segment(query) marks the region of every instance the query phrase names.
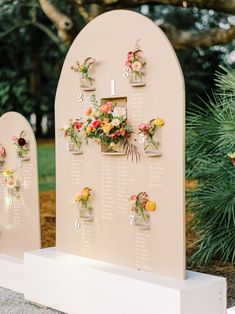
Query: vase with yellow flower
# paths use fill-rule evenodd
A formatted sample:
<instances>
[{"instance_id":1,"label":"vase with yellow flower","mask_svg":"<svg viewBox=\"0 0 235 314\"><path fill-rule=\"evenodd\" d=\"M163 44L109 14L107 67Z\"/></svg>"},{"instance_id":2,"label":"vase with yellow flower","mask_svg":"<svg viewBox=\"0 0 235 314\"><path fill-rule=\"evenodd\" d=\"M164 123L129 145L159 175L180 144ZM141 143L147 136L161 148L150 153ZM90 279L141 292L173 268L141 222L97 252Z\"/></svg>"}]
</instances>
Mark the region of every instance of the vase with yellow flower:
<instances>
[{"instance_id":1,"label":"vase with yellow flower","mask_svg":"<svg viewBox=\"0 0 235 314\"><path fill-rule=\"evenodd\" d=\"M20 190L20 186L19 181L16 175L16 173L14 169L6 169L2 171L3 176L5 177L5 181L4 182L7 189L8 195L8 196L11 200L13 197L18 198L20 198L21 195Z\"/></svg>"},{"instance_id":2,"label":"vase with yellow flower","mask_svg":"<svg viewBox=\"0 0 235 314\"><path fill-rule=\"evenodd\" d=\"M132 201L132 206L131 210L135 213L133 214L131 223L138 227L140 229L146 230L150 229L150 218L151 220L150 212L152 212L156 210L156 204L154 201L150 200L148 194L145 192L141 192L136 195L132 195L130 198L131 203Z\"/></svg>"},{"instance_id":3,"label":"vase with yellow flower","mask_svg":"<svg viewBox=\"0 0 235 314\"><path fill-rule=\"evenodd\" d=\"M161 156L161 152L159 149L159 144L158 137L157 139L159 129L165 124L164 120L160 118L155 118L146 123L143 123L143 122L139 124L139 132L141 141L144 145L144 151L146 156L152 157L156 156Z\"/></svg>"},{"instance_id":4,"label":"vase with yellow flower","mask_svg":"<svg viewBox=\"0 0 235 314\"><path fill-rule=\"evenodd\" d=\"M77 205L79 209L79 218L85 221L93 221L94 219L94 215L93 208L91 202L91 197L92 189L88 187L84 187L81 192L77 194L76 195L74 200Z\"/></svg>"}]
</instances>

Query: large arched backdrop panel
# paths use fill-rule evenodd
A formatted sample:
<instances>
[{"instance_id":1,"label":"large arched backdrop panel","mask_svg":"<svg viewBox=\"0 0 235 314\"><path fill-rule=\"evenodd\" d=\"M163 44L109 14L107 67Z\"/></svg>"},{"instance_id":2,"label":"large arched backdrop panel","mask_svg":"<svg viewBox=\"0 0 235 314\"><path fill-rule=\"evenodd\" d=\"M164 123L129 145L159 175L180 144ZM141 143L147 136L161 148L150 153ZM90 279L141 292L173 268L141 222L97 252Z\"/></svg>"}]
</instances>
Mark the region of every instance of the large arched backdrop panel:
<instances>
[{"instance_id":1,"label":"large arched backdrop panel","mask_svg":"<svg viewBox=\"0 0 235 314\"><path fill-rule=\"evenodd\" d=\"M144 270L162 275L183 279L185 274L184 163L184 100L185 96L183 76L176 56L168 40L161 30L149 19L135 12L120 10L101 15L86 26L76 38L67 55L63 67L57 90L55 107L56 113L56 152L57 200L57 250ZM117 98L121 101L126 102L128 119L134 130L130 140L138 147L141 157L139 162L133 162L124 155L112 156L101 154L101 148L96 142L92 141L82 147L83 154L73 154L66 149L66 141L58 130L70 119L81 118L86 119L85 111L90 105L90 97L94 93L99 103L104 99ZM157 210L151 213L151 226L149 230L142 230L130 223L131 205L127 198L142 191L147 192L157 205ZM161 156L155 157L145 156L138 132L139 122L147 121L160 116L166 122L160 131L160 144ZM138 38L146 59L145 76L146 85L141 87L132 87L123 74L127 52L132 50ZM78 215L78 209L70 203L71 198L83 188L89 186L93 191L94 222L81 222L79 229L74 224ZM95 79L95 91L80 90L78 74L70 70L77 60L82 61L87 57L94 57L97 62L93 69L92 75Z\"/></svg>"}]
</instances>

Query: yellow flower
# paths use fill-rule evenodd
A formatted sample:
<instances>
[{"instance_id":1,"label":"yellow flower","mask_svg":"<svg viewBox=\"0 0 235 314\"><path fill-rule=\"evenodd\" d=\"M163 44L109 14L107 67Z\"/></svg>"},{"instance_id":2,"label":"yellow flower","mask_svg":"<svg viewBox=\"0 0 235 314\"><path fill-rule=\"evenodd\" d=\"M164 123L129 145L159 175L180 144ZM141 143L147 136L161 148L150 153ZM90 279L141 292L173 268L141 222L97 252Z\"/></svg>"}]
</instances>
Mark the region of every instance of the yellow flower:
<instances>
[{"instance_id":1,"label":"yellow flower","mask_svg":"<svg viewBox=\"0 0 235 314\"><path fill-rule=\"evenodd\" d=\"M84 188L81 193L82 195L82 199L86 201L87 201L90 196L90 188Z\"/></svg>"},{"instance_id":2,"label":"yellow flower","mask_svg":"<svg viewBox=\"0 0 235 314\"><path fill-rule=\"evenodd\" d=\"M75 199L75 201L81 201L82 197L81 194L76 194Z\"/></svg>"},{"instance_id":3,"label":"yellow flower","mask_svg":"<svg viewBox=\"0 0 235 314\"><path fill-rule=\"evenodd\" d=\"M104 132L105 134L106 132L106 134L110 132L110 130L114 127L109 123L106 124L102 127Z\"/></svg>"},{"instance_id":4,"label":"yellow flower","mask_svg":"<svg viewBox=\"0 0 235 314\"><path fill-rule=\"evenodd\" d=\"M160 118L156 118L154 122L155 125L159 127L163 126L165 124L164 120Z\"/></svg>"},{"instance_id":5,"label":"yellow flower","mask_svg":"<svg viewBox=\"0 0 235 314\"><path fill-rule=\"evenodd\" d=\"M119 131L122 136L126 135L125 134L125 131L122 127Z\"/></svg>"},{"instance_id":6,"label":"yellow flower","mask_svg":"<svg viewBox=\"0 0 235 314\"><path fill-rule=\"evenodd\" d=\"M8 177L12 175L13 174L13 170L9 169L5 169L7 170L2 171L2 174L6 177Z\"/></svg>"},{"instance_id":7,"label":"yellow flower","mask_svg":"<svg viewBox=\"0 0 235 314\"><path fill-rule=\"evenodd\" d=\"M148 201L145 206L145 209L148 211L155 211L156 209L156 203L153 201Z\"/></svg>"},{"instance_id":8,"label":"yellow flower","mask_svg":"<svg viewBox=\"0 0 235 314\"><path fill-rule=\"evenodd\" d=\"M92 127L91 126L87 126L86 131L86 133L90 134L92 131Z\"/></svg>"}]
</instances>

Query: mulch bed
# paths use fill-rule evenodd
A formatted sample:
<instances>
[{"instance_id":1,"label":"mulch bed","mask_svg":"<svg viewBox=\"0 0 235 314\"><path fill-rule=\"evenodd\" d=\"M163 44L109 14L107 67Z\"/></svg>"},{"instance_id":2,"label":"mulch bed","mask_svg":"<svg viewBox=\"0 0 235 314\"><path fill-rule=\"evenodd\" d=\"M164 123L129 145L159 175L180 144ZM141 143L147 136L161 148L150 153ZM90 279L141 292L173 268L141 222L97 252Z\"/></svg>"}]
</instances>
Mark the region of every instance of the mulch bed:
<instances>
[{"instance_id":1,"label":"mulch bed","mask_svg":"<svg viewBox=\"0 0 235 314\"><path fill-rule=\"evenodd\" d=\"M56 222L55 215L56 217L55 208L55 191L40 192L41 221L41 230L42 246L43 248L55 246L55 230ZM227 278L228 291L227 292L228 303L228 307L235 306L235 267L230 264L225 264L218 261L212 261L208 266L194 267L189 266L186 268L196 271L224 277ZM192 250L194 241L197 237L196 233L192 232L187 232L187 251L188 253ZM190 214L187 214L187 222L191 218Z\"/></svg>"}]
</instances>

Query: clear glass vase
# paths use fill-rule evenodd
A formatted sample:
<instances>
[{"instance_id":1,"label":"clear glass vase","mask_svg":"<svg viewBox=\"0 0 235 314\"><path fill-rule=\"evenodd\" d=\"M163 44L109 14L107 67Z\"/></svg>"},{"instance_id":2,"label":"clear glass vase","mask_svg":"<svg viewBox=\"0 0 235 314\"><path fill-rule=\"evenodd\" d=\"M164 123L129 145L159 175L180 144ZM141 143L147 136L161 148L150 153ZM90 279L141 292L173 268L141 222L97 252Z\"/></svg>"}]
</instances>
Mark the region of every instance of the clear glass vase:
<instances>
[{"instance_id":1,"label":"clear glass vase","mask_svg":"<svg viewBox=\"0 0 235 314\"><path fill-rule=\"evenodd\" d=\"M129 78L130 85L134 86L132 87L145 86L145 83L143 77L141 73L137 71L132 71L130 74L130 80Z\"/></svg>"},{"instance_id":2,"label":"clear glass vase","mask_svg":"<svg viewBox=\"0 0 235 314\"><path fill-rule=\"evenodd\" d=\"M0 157L0 169L3 168L3 167L5 163L5 158L4 157Z\"/></svg>"},{"instance_id":3,"label":"clear glass vase","mask_svg":"<svg viewBox=\"0 0 235 314\"><path fill-rule=\"evenodd\" d=\"M81 78L80 79L80 88L86 91L90 91L95 90L94 83L94 79L88 76L88 74L82 74Z\"/></svg>"},{"instance_id":4,"label":"clear glass vase","mask_svg":"<svg viewBox=\"0 0 235 314\"><path fill-rule=\"evenodd\" d=\"M75 143L75 142L71 140L72 141L68 141L67 144L67 150L72 153L75 154L82 154L83 152L82 153L81 143L79 142Z\"/></svg>"},{"instance_id":5,"label":"clear glass vase","mask_svg":"<svg viewBox=\"0 0 235 314\"><path fill-rule=\"evenodd\" d=\"M123 143L119 143L115 144L112 146L105 144L103 144L102 142L101 147L102 154L109 155L124 155L126 154L124 148Z\"/></svg>"},{"instance_id":6,"label":"clear glass vase","mask_svg":"<svg viewBox=\"0 0 235 314\"><path fill-rule=\"evenodd\" d=\"M135 215L133 219L133 224L140 229L145 230L151 229L150 228L150 216L146 211L142 212L144 213L140 212L135 213Z\"/></svg>"},{"instance_id":7,"label":"clear glass vase","mask_svg":"<svg viewBox=\"0 0 235 314\"><path fill-rule=\"evenodd\" d=\"M17 154L18 159L23 160L21 161L26 161L30 160L30 155L29 150L19 150L18 149Z\"/></svg>"},{"instance_id":8,"label":"clear glass vase","mask_svg":"<svg viewBox=\"0 0 235 314\"><path fill-rule=\"evenodd\" d=\"M153 139L153 138L149 136L149 137L146 138L144 147L144 151L146 156L161 156L161 153L159 149L158 148L158 142Z\"/></svg>"},{"instance_id":9,"label":"clear glass vase","mask_svg":"<svg viewBox=\"0 0 235 314\"><path fill-rule=\"evenodd\" d=\"M8 194L11 198L15 197L13 198L18 198L18 200L21 196L20 189L15 187L16 188L8 188Z\"/></svg>"},{"instance_id":10,"label":"clear glass vase","mask_svg":"<svg viewBox=\"0 0 235 314\"><path fill-rule=\"evenodd\" d=\"M94 219L93 209L90 206L90 209L87 208L83 206L81 206L79 210L80 219L84 220L85 221L93 221Z\"/></svg>"}]
</instances>

